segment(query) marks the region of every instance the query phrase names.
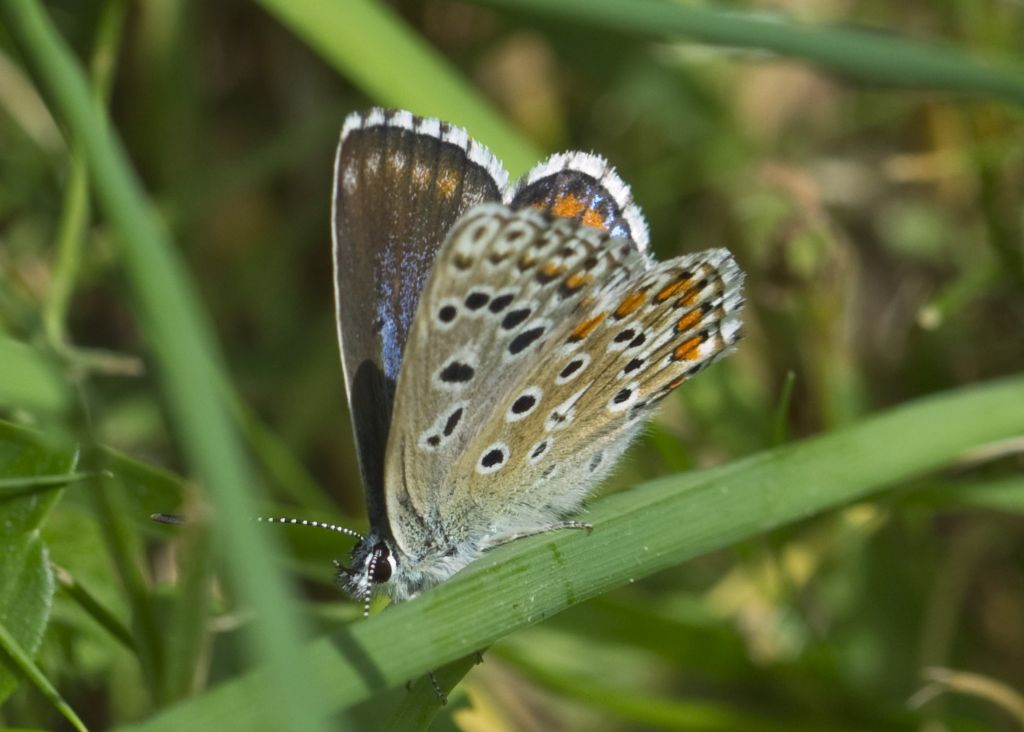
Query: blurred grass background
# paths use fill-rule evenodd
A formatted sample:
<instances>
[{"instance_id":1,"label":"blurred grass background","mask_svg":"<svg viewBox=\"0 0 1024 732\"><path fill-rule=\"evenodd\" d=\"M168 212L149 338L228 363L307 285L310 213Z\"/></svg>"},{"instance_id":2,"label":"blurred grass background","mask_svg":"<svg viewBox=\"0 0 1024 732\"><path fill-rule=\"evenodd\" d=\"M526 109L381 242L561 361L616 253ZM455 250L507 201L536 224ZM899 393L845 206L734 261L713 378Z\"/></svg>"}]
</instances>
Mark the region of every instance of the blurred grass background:
<instances>
[{"instance_id":1,"label":"blurred grass background","mask_svg":"<svg viewBox=\"0 0 1024 732\"><path fill-rule=\"evenodd\" d=\"M329 260L329 199L334 145L345 113L383 102L458 122L496 150L516 176L547 151L591 149L612 159L646 213L659 258L711 246L729 246L748 273L747 336L737 354L679 392L606 488L610 492L677 471L720 464L810 435L842 429L860 418L916 398L1023 371L1024 363L1024 144L1019 85L1024 8L1016 3L752 2L682 7L699 42L666 25L642 28L650 3L579 4L414 2L105 2L49 2L44 8L85 68L181 257L216 330L231 386L221 386L275 512L344 517L361 528L362 503L335 341ZM434 724L438 729L915 729L1012 730L1024 726L1024 461L1019 438L994 445L869 501L775 531L587 602L495 645ZM102 729L149 717L173 700L200 695L247 665L248 610L212 555L203 529L170 532L145 521L151 511L207 512L192 464L171 426L176 404L168 401L110 219L93 200L80 148L66 142L12 25L0 29L0 353L10 373L32 373L30 382L0 384L4 405L3 476L75 475L61 495L37 483L0 484L37 502L18 515L23 537L39 529L60 586L28 645L38 667L89 728ZM330 559L348 553L330 536L290 531L288 567L304 578L303 616L318 629L359 614L331 585ZM48 729L67 725L38 687L0 677L0 724ZM2 576L4 624L15 622L14 586ZM379 712L379 701L349 715L356 728ZM725 35L709 36L707 19L724 22ZM9 366L33 355L45 370ZM853 49L837 62L826 53L831 46ZM86 480L105 469L118 480ZM912 60L932 63L914 77Z\"/></svg>"}]
</instances>

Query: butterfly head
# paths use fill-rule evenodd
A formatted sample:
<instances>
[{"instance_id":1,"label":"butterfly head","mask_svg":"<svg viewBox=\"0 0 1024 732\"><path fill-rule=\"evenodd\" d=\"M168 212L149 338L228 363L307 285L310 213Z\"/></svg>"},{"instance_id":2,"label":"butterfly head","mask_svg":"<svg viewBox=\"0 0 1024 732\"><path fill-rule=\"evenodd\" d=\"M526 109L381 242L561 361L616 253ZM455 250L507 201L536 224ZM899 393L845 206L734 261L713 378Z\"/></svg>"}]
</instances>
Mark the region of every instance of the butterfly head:
<instances>
[{"instance_id":1,"label":"butterfly head","mask_svg":"<svg viewBox=\"0 0 1024 732\"><path fill-rule=\"evenodd\" d=\"M297 525L330 530L359 540L352 552L349 567L336 560L338 584L351 596L364 604L364 616L368 615L374 586L388 583L398 570L397 553L388 540L381 537L376 531L372 531L366 536L346 527L314 520L262 516L255 519L262 523Z\"/></svg>"},{"instance_id":2,"label":"butterfly head","mask_svg":"<svg viewBox=\"0 0 1024 732\"><path fill-rule=\"evenodd\" d=\"M338 583L350 596L364 603L364 614L368 614L368 610L374 586L388 583L397 570L396 554L387 541L378 536L374 531L362 538L354 549L348 566L336 562Z\"/></svg>"}]
</instances>

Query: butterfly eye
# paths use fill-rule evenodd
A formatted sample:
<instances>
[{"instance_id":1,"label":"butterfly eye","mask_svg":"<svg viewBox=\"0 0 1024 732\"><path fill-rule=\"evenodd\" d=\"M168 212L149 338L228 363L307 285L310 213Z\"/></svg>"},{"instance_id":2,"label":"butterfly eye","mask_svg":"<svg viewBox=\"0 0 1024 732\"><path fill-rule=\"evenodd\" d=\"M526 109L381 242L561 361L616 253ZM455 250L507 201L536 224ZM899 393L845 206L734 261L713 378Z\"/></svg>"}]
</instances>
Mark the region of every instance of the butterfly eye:
<instances>
[{"instance_id":1,"label":"butterfly eye","mask_svg":"<svg viewBox=\"0 0 1024 732\"><path fill-rule=\"evenodd\" d=\"M371 580L376 583L382 583L386 582L391 578L393 569L393 560L389 550L385 543L381 542L373 546L371 564L372 569Z\"/></svg>"}]
</instances>

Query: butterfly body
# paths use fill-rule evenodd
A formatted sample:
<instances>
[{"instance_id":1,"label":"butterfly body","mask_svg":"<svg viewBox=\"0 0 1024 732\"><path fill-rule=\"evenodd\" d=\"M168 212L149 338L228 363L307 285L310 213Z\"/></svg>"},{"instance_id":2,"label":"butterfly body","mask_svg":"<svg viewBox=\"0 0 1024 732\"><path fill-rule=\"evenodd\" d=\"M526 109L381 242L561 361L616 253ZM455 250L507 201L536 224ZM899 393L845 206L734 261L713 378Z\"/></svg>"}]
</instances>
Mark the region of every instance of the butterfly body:
<instances>
[{"instance_id":1,"label":"butterfly body","mask_svg":"<svg viewBox=\"0 0 1024 732\"><path fill-rule=\"evenodd\" d=\"M711 250L657 263L646 254L648 230L626 187L603 158L578 152L552 156L509 188L505 172L489 152L457 128L401 112L376 111L348 118L340 145L335 176L335 277L342 357L371 520L371 532L356 547L349 567L340 570L342 585L355 597L366 598L377 584L399 601L444 581L490 548L524 536L579 523L566 521L613 466L660 399L729 350L739 337L742 274L726 250Z\"/></svg>"}]
</instances>

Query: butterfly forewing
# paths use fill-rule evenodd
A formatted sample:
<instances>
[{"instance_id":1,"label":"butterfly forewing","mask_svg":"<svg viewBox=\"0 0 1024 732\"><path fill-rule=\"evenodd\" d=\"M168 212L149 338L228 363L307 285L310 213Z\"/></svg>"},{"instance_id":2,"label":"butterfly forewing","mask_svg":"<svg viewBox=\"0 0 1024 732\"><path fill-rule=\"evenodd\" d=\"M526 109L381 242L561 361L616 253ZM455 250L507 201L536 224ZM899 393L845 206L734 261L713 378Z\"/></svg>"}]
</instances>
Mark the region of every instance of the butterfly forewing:
<instances>
[{"instance_id":1,"label":"butterfly forewing","mask_svg":"<svg viewBox=\"0 0 1024 732\"><path fill-rule=\"evenodd\" d=\"M417 118L407 112L375 110L365 115L353 115L346 121L336 159L333 216L335 285L339 335L349 401L372 524L386 526L382 503L384 452L390 425L394 392L405 344L422 288L439 247L454 222L470 207L483 201L500 200L508 178L497 159L460 129L434 120Z\"/></svg>"}]
</instances>

